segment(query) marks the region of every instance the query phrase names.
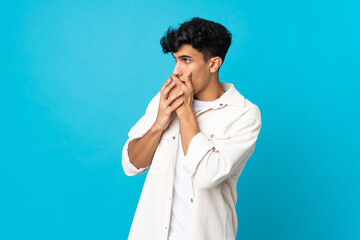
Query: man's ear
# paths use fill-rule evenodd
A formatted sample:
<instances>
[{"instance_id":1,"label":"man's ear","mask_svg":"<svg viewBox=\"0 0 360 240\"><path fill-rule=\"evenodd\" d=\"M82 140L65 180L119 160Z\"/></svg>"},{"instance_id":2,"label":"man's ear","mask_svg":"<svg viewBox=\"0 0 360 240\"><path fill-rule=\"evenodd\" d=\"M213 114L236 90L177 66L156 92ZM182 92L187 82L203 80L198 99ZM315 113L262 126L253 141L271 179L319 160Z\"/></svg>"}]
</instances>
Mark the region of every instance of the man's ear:
<instances>
[{"instance_id":1,"label":"man's ear","mask_svg":"<svg viewBox=\"0 0 360 240\"><path fill-rule=\"evenodd\" d=\"M215 73L220 67L222 63L222 59L219 57L214 57L210 59L210 71L211 73Z\"/></svg>"}]
</instances>

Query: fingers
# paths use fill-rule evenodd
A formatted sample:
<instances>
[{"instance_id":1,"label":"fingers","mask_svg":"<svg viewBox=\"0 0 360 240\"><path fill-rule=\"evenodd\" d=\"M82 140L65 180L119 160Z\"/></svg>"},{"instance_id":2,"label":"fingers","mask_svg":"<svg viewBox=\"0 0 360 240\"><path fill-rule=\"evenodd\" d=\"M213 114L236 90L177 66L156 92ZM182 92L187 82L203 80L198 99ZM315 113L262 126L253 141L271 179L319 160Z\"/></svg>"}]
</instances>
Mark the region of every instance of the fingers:
<instances>
[{"instance_id":1,"label":"fingers","mask_svg":"<svg viewBox=\"0 0 360 240\"><path fill-rule=\"evenodd\" d=\"M168 78L163 85L160 90L162 91L166 89L165 88L171 83L171 78Z\"/></svg>"},{"instance_id":2,"label":"fingers","mask_svg":"<svg viewBox=\"0 0 360 240\"><path fill-rule=\"evenodd\" d=\"M175 82L173 82L171 81L171 77L169 77L161 89L161 97L162 101L166 101L166 100L168 96L168 94L173 87L175 86Z\"/></svg>"},{"instance_id":3,"label":"fingers","mask_svg":"<svg viewBox=\"0 0 360 240\"><path fill-rule=\"evenodd\" d=\"M172 102L174 103L170 105L168 109L171 111L169 112L171 112L175 111L178 107L182 105L183 101L184 100L180 99L178 100L174 102Z\"/></svg>"},{"instance_id":4,"label":"fingers","mask_svg":"<svg viewBox=\"0 0 360 240\"><path fill-rule=\"evenodd\" d=\"M181 89L180 91L175 94L174 94L167 99L167 105L169 105L177 98L183 94L183 92Z\"/></svg>"},{"instance_id":5,"label":"fingers","mask_svg":"<svg viewBox=\"0 0 360 240\"><path fill-rule=\"evenodd\" d=\"M174 78L174 82L172 82L172 76L165 81L165 82L160 91L160 97L162 102L165 103L164 107L166 108L169 113L171 113L181 106L183 102L183 100L181 99L175 100L178 98L183 94L183 91L181 90L176 93L169 96L170 90L176 90L172 88L174 88L176 84L176 80Z\"/></svg>"},{"instance_id":6,"label":"fingers","mask_svg":"<svg viewBox=\"0 0 360 240\"><path fill-rule=\"evenodd\" d=\"M192 78L192 73L190 72L189 71L186 75L185 82L186 86L191 90L192 93L193 91L192 79L191 76Z\"/></svg>"}]
</instances>

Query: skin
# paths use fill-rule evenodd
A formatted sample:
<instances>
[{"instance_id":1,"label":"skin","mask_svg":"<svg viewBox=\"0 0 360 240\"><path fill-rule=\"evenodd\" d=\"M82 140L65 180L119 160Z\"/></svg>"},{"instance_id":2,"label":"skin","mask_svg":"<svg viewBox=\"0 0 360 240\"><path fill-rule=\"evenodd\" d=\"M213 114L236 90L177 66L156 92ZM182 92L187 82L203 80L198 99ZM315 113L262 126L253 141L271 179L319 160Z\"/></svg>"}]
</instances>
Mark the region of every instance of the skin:
<instances>
[{"instance_id":1,"label":"skin","mask_svg":"<svg viewBox=\"0 0 360 240\"><path fill-rule=\"evenodd\" d=\"M219 98L225 92L222 88L219 81L218 70L222 63L221 57L213 57L205 62L203 58L203 54L188 44L183 44L176 53L171 53L176 60L175 67L171 76L166 81L160 90L160 98L158 115L154 124L142 138L137 138L130 142L128 150L131 163L137 168L149 166L151 164L153 156L161 137L162 133L167 129L175 114L178 116L183 151L185 156L192 138L200 132L195 113L192 107L193 99L204 101L213 101Z\"/></svg>"}]
</instances>

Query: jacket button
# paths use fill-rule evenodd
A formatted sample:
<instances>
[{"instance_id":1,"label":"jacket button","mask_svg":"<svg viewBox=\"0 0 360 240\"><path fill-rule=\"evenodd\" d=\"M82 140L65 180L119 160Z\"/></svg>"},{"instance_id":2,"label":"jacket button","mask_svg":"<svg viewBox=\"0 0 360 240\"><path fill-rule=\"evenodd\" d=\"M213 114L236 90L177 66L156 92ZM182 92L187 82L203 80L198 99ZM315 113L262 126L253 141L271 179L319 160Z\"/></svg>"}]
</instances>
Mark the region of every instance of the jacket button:
<instances>
[{"instance_id":1,"label":"jacket button","mask_svg":"<svg viewBox=\"0 0 360 240\"><path fill-rule=\"evenodd\" d=\"M220 106L223 106L223 103L220 103Z\"/></svg>"},{"instance_id":2,"label":"jacket button","mask_svg":"<svg viewBox=\"0 0 360 240\"><path fill-rule=\"evenodd\" d=\"M213 138L214 136L214 134L212 134L211 133L210 138Z\"/></svg>"},{"instance_id":3,"label":"jacket button","mask_svg":"<svg viewBox=\"0 0 360 240\"><path fill-rule=\"evenodd\" d=\"M174 136L172 138L174 141L176 137Z\"/></svg>"},{"instance_id":4,"label":"jacket button","mask_svg":"<svg viewBox=\"0 0 360 240\"><path fill-rule=\"evenodd\" d=\"M167 227L164 228L167 229Z\"/></svg>"},{"instance_id":5,"label":"jacket button","mask_svg":"<svg viewBox=\"0 0 360 240\"><path fill-rule=\"evenodd\" d=\"M193 198L191 198L190 201L193 202Z\"/></svg>"}]
</instances>

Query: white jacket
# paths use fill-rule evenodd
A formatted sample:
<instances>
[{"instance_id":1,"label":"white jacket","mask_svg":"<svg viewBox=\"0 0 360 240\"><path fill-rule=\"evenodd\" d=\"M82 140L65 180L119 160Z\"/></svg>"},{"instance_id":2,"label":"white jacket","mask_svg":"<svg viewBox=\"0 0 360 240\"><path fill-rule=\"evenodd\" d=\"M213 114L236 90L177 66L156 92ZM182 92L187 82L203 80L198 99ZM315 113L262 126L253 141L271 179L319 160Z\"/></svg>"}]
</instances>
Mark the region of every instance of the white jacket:
<instances>
[{"instance_id":1,"label":"white jacket","mask_svg":"<svg viewBox=\"0 0 360 240\"><path fill-rule=\"evenodd\" d=\"M182 166L186 171L192 183L192 195L189 200L193 205L189 236L189 240L235 240L238 225L235 207L237 199L236 184L245 164L252 154L262 125L260 112L259 108L241 95L231 83L219 82L226 92L219 98L214 101L212 106L201 111L196 116L200 130L191 140ZM175 163L177 155L179 130L179 120L176 114L169 126L162 135L151 164L147 167L138 169L129 161L128 144L131 140L141 137L149 130L156 120L160 96L159 91L148 105L145 113L129 131L129 137L123 148L122 157L122 165L126 175L131 176L143 173L149 168L128 237L129 240L167 240L169 231L174 179Z\"/></svg>"}]
</instances>

